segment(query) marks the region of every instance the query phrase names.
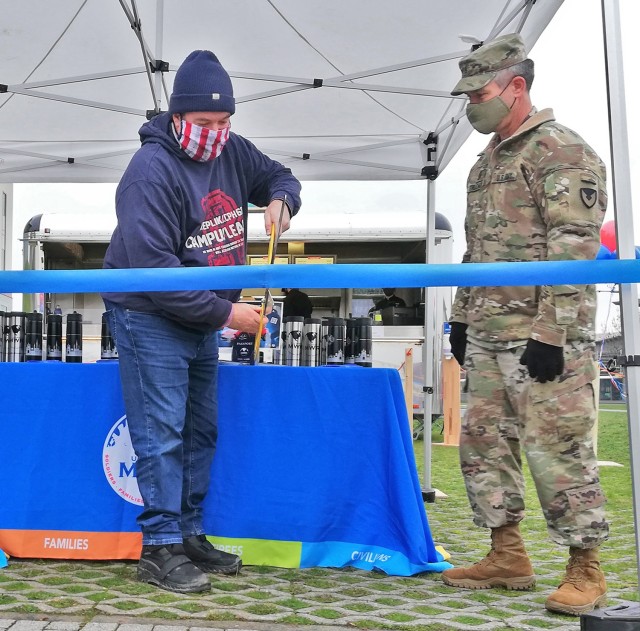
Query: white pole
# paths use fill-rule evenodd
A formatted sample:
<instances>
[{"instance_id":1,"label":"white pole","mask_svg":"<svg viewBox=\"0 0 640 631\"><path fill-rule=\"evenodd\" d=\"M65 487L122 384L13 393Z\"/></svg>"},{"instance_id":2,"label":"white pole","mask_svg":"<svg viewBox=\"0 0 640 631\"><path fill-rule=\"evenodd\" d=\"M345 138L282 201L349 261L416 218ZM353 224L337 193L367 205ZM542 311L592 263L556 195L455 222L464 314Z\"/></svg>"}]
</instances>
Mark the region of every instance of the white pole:
<instances>
[{"instance_id":1,"label":"white pole","mask_svg":"<svg viewBox=\"0 0 640 631\"><path fill-rule=\"evenodd\" d=\"M426 501L431 502L435 501L435 491L432 487L431 473L432 455L431 432L434 388L434 362L436 358L435 341L436 343L435 327L436 315L435 310L436 292L434 287L425 287L424 341L422 355L424 379L424 402L423 407L424 419L423 442L424 463L423 486L423 496ZM427 216L426 239L426 263L432 263L434 259L435 239L435 180L429 179L427 183Z\"/></svg>"},{"instance_id":2,"label":"white pole","mask_svg":"<svg viewBox=\"0 0 640 631\"><path fill-rule=\"evenodd\" d=\"M156 6L156 37L155 60L162 60L163 50L163 37L164 15L164 0L158 0ZM162 79L163 75L159 68L155 73L155 86L156 104L155 102L156 111L160 111L162 107Z\"/></svg>"},{"instance_id":3,"label":"white pole","mask_svg":"<svg viewBox=\"0 0 640 631\"><path fill-rule=\"evenodd\" d=\"M633 216L629 159L620 21L619 0L602 0L602 7L609 120L613 194L617 239L617 249L620 258L635 259ZM638 405L640 398L640 319L638 311L638 289L636 284L620 284L622 325L626 362L625 377L630 445L631 472L634 506L637 569L640 577L640 537L639 533L640 517L640 463L636 462L637 454L640 444L640 417Z\"/></svg>"}]
</instances>

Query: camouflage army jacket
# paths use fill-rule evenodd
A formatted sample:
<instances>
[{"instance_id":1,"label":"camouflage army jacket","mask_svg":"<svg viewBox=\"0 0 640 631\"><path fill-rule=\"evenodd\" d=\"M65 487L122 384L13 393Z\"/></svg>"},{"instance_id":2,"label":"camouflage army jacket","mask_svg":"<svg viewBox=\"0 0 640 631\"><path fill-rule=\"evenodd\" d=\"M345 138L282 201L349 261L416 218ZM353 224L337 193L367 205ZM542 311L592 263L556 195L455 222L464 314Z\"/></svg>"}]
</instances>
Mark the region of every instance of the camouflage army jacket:
<instances>
[{"instance_id":1,"label":"camouflage army jacket","mask_svg":"<svg viewBox=\"0 0 640 631\"><path fill-rule=\"evenodd\" d=\"M575 132L555 122L552 110L546 109L532 114L512 136L500 142L494 137L470 172L467 184L467 211L465 223L467 246L462 262L496 262L595 259L600 245L599 231L607 205L605 168L598 156ZM591 285L546 285L542 286L505 287L458 287L450 320L469 324L469 336L481 342L496 343L532 339L559 346L570 340L594 340L596 298L595 287Z\"/></svg>"}]
</instances>

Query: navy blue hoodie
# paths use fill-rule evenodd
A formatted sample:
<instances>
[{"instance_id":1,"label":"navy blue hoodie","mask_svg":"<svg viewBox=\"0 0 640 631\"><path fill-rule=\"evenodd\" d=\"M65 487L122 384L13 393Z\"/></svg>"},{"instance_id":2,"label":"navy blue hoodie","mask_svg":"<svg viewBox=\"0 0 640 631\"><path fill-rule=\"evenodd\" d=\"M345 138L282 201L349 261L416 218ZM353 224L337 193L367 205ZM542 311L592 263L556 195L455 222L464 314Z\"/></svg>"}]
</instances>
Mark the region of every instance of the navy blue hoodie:
<instances>
[{"instance_id":1,"label":"navy blue hoodie","mask_svg":"<svg viewBox=\"0 0 640 631\"><path fill-rule=\"evenodd\" d=\"M166 112L144 124L140 130L142 146L133 157L118 186L116 193L116 210L118 222L104 260L104 268L162 268L245 264L247 234L245 229L249 203L264 207L275 199L286 198L294 215L300 207L300 183L287 168L263 154L249 141L232 132L220 156L212 161L198 162L190 158L180 149L171 127L171 116ZM238 290L193 290L187 291L102 294L108 309L113 303L135 311L159 314L194 328L208 330L221 327L229 316L232 302L236 302L242 292Z\"/></svg>"}]
</instances>

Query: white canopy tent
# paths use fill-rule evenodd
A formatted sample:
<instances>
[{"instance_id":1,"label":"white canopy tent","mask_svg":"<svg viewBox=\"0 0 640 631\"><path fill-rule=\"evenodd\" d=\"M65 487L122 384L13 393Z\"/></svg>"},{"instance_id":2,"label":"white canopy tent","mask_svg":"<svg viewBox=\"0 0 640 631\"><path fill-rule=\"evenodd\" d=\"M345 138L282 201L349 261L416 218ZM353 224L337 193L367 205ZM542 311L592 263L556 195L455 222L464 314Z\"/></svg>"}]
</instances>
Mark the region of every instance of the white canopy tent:
<instances>
[{"instance_id":1,"label":"white canopy tent","mask_svg":"<svg viewBox=\"0 0 640 631\"><path fill-rule=\"evenodd\" d=\"M483 0L481 10L475 0L403 0L392 5L381 0L237 0L233 2L161 0L64 0L54 3L36 0L28 3L8 3L4 11L0 41L0 182L117 182L138 144L137 132L147 113L166 109L174 71L192 49L209 48L216 53L233 78L237 102L233 129L252 140L259 148L287 165L303 180L342 180L419 179L431 156L423 142L432 133L440 139L436 165L442 171L471 131L463 117L465 100L448 94L459 72L457 62L472 46L459 37L464 33L483 42L504 32L521 31L530 48L561 5L561 0Z\"/></svg>"},{"instance_id":2,"label":"white canopy tent","mask_svg":"<svg viewBox=\"0 0 640 631\"><path fill-rule=\"evenodd\" d=\"M530 49L560 6L563 0L403 0L393 3L376 0L239 0L233 2L161 0L33 0L28 3L5 3L0 40L0 182L116 182L138 145L137 131L147 115L166 109L174 71L191 50L207 47L216 53L233 78L238 105L232 128L253 141L259 148L288 166L301 180L374 180L429 179L428 206L425 220L427 244L434 242L435 180L471 132L464 116L465 99L448 94L459 74L457 63L475 41L486 41L506 32L520 31ZM615 204L624 230L618 230L619 252L626 258L634 258L633 232L624 105L617 0L602 0L609 83L610 103ZM627 355L638 356L637 288L633 285L622 292ZM628 375L632 444L640 444L635 406L640 390ZM425 337L433 334L433 321L426 320ZM640 488L638 472L634 470L634 488Z\"/></svg>"}]
</instances>

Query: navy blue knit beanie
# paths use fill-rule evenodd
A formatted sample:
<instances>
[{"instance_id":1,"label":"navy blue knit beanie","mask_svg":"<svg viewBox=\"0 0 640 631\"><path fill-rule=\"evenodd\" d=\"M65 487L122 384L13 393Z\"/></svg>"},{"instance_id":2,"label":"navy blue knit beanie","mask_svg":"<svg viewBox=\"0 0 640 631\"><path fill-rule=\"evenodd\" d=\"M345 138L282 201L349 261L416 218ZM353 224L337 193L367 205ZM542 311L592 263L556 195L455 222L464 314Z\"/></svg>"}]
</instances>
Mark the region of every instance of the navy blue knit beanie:
<instances>
[{"instance_id":1,"label":"navy blue knit beanie","mask_svg":"<svg viewBox=\"0 0 640 631\"><path fill-rule=\"evenodd\" d=\"M235 101L230 77L217 58L211 51L197 50L189 54L177 70L173 86L173 92L170 99L169 110L170 114L202 111L213 112L228 112L232 115L235 111Z\"/></svg>"}]
</instances>

